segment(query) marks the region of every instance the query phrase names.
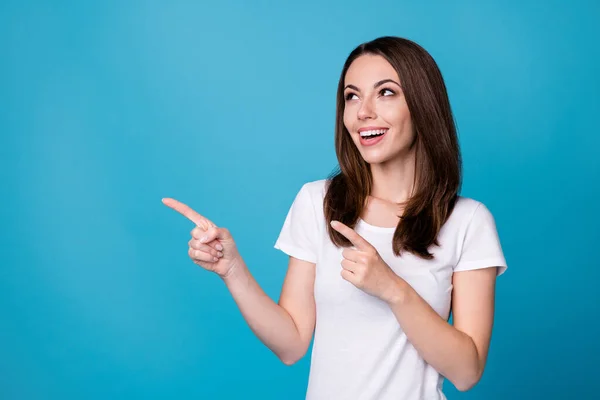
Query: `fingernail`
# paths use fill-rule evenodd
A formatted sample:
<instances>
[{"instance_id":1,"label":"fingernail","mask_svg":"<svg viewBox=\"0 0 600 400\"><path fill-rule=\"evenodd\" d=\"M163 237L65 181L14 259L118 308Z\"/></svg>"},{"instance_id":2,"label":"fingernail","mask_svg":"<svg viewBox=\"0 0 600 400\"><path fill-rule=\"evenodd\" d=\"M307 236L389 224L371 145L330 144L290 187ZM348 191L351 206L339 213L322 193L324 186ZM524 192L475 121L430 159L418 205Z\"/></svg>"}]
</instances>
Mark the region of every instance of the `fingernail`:
<instances>
[{"instance_id":1,"label":"fingernail","mask_svg":"<svg viewBox=\"0 0 600 400\"><path fill-rule=\"evenodd\" d=\"M217 253L218 257L222 257L223 255L223 253L221 252L219 252Z\"/></svg>"},{"instance_id":2,"label":"fingernail","mask_svg":"<svg viewBox=\"0 0 600 400\"><path fill-rule=\"evenodd\" d=\"M218 244L214 247L218 250L221 251L223 250L223 246L219 244Z\"/></svg>"},{"instance_id":3,"label":"fingernail","mask_svg":"<svg viewBox=\"0 0 600 400\"><path fill-rule=\"evenodd\" d=\"M201 243L205 243L207 239L207 236L203 236L200 240Z\"/></svg>"}]
</instances>

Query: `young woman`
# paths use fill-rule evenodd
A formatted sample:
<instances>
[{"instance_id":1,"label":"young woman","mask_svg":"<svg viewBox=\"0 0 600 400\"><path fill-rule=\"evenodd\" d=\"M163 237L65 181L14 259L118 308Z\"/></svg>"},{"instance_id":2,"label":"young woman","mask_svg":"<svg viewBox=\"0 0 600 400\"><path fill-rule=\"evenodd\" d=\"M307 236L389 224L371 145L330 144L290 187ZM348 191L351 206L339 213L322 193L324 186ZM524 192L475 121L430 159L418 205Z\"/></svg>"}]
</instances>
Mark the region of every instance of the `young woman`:
<instances>
[{"instance_id":1,"label":"young woman","mask_svg":"<svg viewBox=\"0 0 600 400\"><path fill-rule=\"evenodd\" d=\"M444 376L463 392L477 384L484 370L493 326L495 280L507 267L492 214L481 202L457 195L461 184L461 157L451 109L441 73L432 57L418 44L402 38L383 37L361 45L351 52L343 68L338 86L335 144L340 170L327 179L305 183L292 203L275 246L291 257L278 305L263 292L244 263L229 232L173 199L162 200L197 224L189 244L189 256L199 265L218 274L223 279L253 332L286 364L293 364L305 355L314 335L307 399L445 399L442 389ZM453 325L447 322L452 311Z\"/></svg>"}]
</instances>

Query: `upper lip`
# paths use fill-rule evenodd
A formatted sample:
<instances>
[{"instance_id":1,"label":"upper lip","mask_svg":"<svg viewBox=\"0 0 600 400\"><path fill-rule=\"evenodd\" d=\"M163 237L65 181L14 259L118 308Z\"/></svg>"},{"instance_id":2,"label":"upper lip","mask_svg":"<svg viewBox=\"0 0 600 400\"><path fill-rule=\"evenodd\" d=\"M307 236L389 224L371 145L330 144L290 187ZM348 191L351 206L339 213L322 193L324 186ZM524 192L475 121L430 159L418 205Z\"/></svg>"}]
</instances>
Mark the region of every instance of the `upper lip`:
<instances>
[{"instance_id":1,"label":"upper lip","mask_svg":"<svg viewBox=\"0 0 600 400\"><path fill-rule=\"evenodd\" d=\"M386 130L390 128L384 127L380 127L370 126L368 127L364 127L359 129L358 131L359 133L364 131L379 130L383 129Z\"/></svg>"}]
</instances>

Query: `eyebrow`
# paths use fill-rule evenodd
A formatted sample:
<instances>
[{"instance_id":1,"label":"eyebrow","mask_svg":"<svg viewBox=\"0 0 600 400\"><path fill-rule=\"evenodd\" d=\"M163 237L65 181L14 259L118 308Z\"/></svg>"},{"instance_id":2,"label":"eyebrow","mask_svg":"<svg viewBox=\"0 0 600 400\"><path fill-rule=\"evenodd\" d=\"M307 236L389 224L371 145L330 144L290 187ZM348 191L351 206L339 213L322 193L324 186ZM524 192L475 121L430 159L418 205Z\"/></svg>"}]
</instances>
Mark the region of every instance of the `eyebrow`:
<instances>
[{"instance_id":1,"label":"eyebrow","mask_svg":"<svg viewBox=\"0 0 600 400\"><path fill-rule=\"evenodd\" d=\"M402 88L402 86L398 83L395 81L391 79L385 79L375 83L373 87L374 89L386 83L391 82ZM344 90L345 90L349 88L357 91L360 92L360 88L359 90L355 85L349 84L345 86Z\"/></svg>"}]
</instances>

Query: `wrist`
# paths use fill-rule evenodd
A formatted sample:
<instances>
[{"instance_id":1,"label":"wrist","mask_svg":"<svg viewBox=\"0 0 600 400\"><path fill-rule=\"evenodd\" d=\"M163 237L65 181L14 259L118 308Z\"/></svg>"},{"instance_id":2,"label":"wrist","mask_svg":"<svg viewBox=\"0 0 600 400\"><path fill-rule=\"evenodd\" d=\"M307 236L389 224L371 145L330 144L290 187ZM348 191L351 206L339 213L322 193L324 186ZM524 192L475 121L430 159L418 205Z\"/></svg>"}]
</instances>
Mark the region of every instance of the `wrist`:
<instances>
[{"instance_id":1,"label":"wrist","mask_svg":"<svg viewBox=\"0 0 600 400\"><path fill-rule=\"evenodd\" d=\"M237 258L231 261L231 265L228 271L224 274L218 276L226 283L238 279L243 273L244 268L246 267L245 264L241 258Z\"/></svg>"},{"instance_id":2,"label":"wrist","mask_svg":"<svg viewBox=\"0 0 600 400\"><path fill-rule=\"evenodd\" d=\"M394 273L390 281L390 285L382 299L390 306L394 306L402 304L406 301L407 294L410 287L408 283L403 279Z\"/></svg>"}]
</instances>

